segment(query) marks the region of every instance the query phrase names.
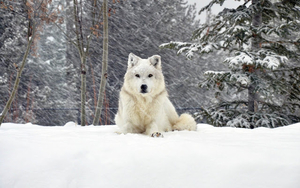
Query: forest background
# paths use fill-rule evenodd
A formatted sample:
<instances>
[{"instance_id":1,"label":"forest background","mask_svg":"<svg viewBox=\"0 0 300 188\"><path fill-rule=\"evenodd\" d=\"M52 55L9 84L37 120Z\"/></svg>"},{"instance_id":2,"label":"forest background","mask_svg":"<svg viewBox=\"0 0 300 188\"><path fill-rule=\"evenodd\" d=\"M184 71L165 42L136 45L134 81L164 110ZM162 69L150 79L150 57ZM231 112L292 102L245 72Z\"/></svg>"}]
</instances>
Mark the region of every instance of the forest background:
<instances>
[{"instance_id":1,"label":"forest background","mask_svg":"<svg viewBox=\"0 0 300 188\"><path fill-rule=\"evenodd\" d=\"M190 40L193 32L199 24L195 5L189 5L186 1L180 0L175 1L121 0L119 1L108 1L109 52L108 59L108 73L102 115L99 124L114 124L114 115L117 111L118 97L127 65L128 54L131 52L144 58L157 54L162 56L164 74L171 100L179 112L186 111L194 112L203 105L208 105L207 99L203 94L203 89L198 88L198 83L203 69L208 69L210 63L201 58L189 61L184 57L176 56L176 52L166 49L159 49L160 44L174 40ZM43 125L63 125L71 120L80 124L80 84L81 66L80 55L77 48L69 41L76 40L74 13L74 1L62 1L54 0L46 6L48 10L56 13L57 19L55 23L51 21L42 25L36 41L27 60L20 80L20 84L15 98L4 121L9 122L23 123L30 122ZM1 3L0 26L0 62L1 66L0 73L0 106L1 112L4 107L12 90L17 71L16 67L22 59L28 42L28 9L25 2L5 1ZM103 41L102 1L98 3L96 11L98 11L96 23L92 23L94 1L81 1L82 10L81 18L84 37L91 36L86 63L86 77L87 81L86 104L86 124L92 123L97 102L97 97L101 78Z\"/></svg>"},{"instance_id":2,"label":"forest background","mask_svg":"<svg viewBox=\"0 0 300 188\"><path fill-rule=\"evenodd\" d=\"M46 0L48 6L44 6L47 18L40 19L44 22L38 29L38 33L32 47L22 74L17 94L5 118L5 122L25 123L30 122L42 125L63 125L71 120L80 124L82 118L81 116L82 97L80 92L82 88L82 75L86 76L86 97L84 101L85 115L85 124L92 124L97 106L97 99L101 77L102 66L103 32L102 1L88 1L74 0L70 1ZM158 48L161 44L173 41L192 42L193 32L200 28L202 23L209 24L215 17L211 11L203 12L207 18L200 22L195 5L190 5L184 0L169 1L147 0L110 0L108 4L108 62L107 81L103 103L102 115L99 124L114 124L114 115L117 110L119 91L122 85L127 63L128 53L133 53L144 58L157 54L162 56L164 74L170 98L179 113L185 112L196 113L223 100L213 91L208 91L204 88L199 87L200 80L205 80L204 72L210 70L226 71L230 69L223 64L224 58L231 53L219 50L204 56L194 56L192 60L178 54L174 50ZM30 12L28 2L36 5L43 0L24 1L19 2L13 1L1 1L0 16L0 62L1 66L0 75L0 111L4 107L13 88L13 83L19 69L18 65L22 60L27 45L30 40L29 34L33 17L29 17ZM241 95L228 95L226 100L239 97ZM295 108L293 115L299 116L299 108ZM207 120L200 115L198 122ZM219 0L219 4L225 1Z\"/></svg>"}]
</instances>

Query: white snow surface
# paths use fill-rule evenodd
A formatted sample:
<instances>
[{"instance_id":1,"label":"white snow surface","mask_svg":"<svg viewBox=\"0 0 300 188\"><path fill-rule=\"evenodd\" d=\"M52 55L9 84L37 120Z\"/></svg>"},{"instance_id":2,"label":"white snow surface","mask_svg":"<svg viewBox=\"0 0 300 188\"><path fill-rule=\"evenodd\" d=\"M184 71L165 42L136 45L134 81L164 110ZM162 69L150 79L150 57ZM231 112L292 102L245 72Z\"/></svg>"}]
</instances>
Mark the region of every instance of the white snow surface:
<instances>
[{"instance_id":1,"label":"white snow surface","mask_svg":"<svg viewBox=\"0 0 300 188\"><path fill-rule=\"evenodd\" d=\"M300 188L300 123L275 129L262 128L250 129L230 128L232 127L219 128L204 124L199 124L197 132L179 131L164 133L164 138L153 138L139 134L115 134L118 128L114 126L92 126L80 127L69 121L64 127L46 127L29 124L20 124L4 123L0 128L0 188L7 188L126 188L200 188Z\"/></svg>"}]
</instances>

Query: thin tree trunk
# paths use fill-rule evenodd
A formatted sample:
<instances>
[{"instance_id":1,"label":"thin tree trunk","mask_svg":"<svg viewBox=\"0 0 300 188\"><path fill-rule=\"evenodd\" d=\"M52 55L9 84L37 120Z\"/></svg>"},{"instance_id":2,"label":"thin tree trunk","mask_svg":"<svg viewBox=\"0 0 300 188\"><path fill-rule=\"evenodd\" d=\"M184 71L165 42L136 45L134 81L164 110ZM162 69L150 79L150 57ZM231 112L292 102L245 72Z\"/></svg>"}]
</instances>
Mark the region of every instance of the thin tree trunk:
<instances>
[{"instance_id":1,"label":"thin tree trunk","mask_svg":"<svg viewBox=\"0 0 300 188\"><path fill-rule=\"evenodd\" d=\"M85 126L86 122L86 109L85 111L86 103L86 57L84 54L82 58L81 56L81 126ZM85 52L82 53L85 54Z\"/></svg>"},{"instance_id":2,"label":"thin tree trunk","mask_svg":"<svg viewBox=\"0 0 300 188\"><path fill-rule=\"evenodd\" d=\"M107 80L107 75L108 57L108 17L107 4L107 0L104 0L103 3L103 45L102 68L101 81L99 90L98 97L97 105L95 115L93 122L93 125L97 125L99 122L99 121L101 114L103 104L103 100L105 91L105 88Z\"/></svg>"},{"instance_id":3,"label":"thin tree trunk","mask_svg":"<svg viewBox=\"0 0 300 188\"><path fill-rule=\"evenodd\" d=\"M25 121L27 124L30 120L29 117L28 113L29 115L29 111L30 107L29 108L30 104L30 96L31 88L32 76L31 74L29 83L27 87L28 87L27 90L27 99L26 112Z\"/></svg>"},{"instance_id":4,"label":"thin tree trunk","mask_svg":"<svg viewBox=\"0 0 300 188\"><path fill-rule=\"evenodd\" d=\"M33 35L29 39L26 50L25 54L24 54L22 62L20 67L17 67L17 74L13 89L10 95L9 99L6 104L6 105L3 110L1 114L0 115L0 127L14 99L17 92L18 88L22 73L24 67L28 56L30 51L30 49L34 39L34 33L36 32L33 32ZM34 27L35 27L36 26L31 26ZM32 28L34 29L36 28Z\"/></svg>"},{"instance_id":5,"label":"thin tree trunk","mask_svg":"<svg viewBox=\"0 0 300 188\"><path fill-rule=\"evenodd\" d=\"M86 52L89 50L86 48L84 48L82 25L82 19L80 19L79 15L79 11L83 10L82 9L82 1L78 2L80 3L80 8L77 0L73 0L74 15L76 34L76 46L78 49L80 57L80 61L81 65L80 64L81 76L81 108L80 106L81 112L81 126L85 126L86 124L86 111L85 107L86 101Z\"/></svg>"},{"instance_id":6,"label":"thin tree trunk","mask_svg":"<svg viewBox=\"0 0 300 188\"><path fill-rule=\"evenodd\" d=\"M254 71L250 74L252 74L252 82L249 87L248 90L248 111L251 112L256 112L257 110L257 95L255 89L256 91L257 84L255 81L255 74L257 74L256 67L254 67ZM252 25L255 27L259 27L261 25L262 21L262 14L260 10L253 15L252 21ZM257 36L253 36L255 37L252 40L251 48L255 51L259 50L260 46L260 41L258 37ZM254 5L260 3L260 0L252 0L252 4Z\"/></svg>"}]
</instances>

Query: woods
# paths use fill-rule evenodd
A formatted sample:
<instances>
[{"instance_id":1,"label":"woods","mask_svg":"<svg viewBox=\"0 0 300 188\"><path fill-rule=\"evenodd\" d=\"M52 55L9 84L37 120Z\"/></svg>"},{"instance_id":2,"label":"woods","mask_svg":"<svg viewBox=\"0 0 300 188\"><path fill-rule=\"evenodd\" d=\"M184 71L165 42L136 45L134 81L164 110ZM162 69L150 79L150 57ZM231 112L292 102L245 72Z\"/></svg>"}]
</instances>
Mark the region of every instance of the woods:
<instances>
[{"instance_id":1,"label":"woods","mask_svg":"<svg viewBox=\"0 0 300 188\"><path fill-rule=\"evenodd\" d=\"M82 125L91 124L113 124L114 115L116 111L119 90L126 68L128 53L133 52L145 58L154 54L164 55L165 70L170 82L171 90L185 93L184 89L178 90L178 87L185 87L186 83L176 84L181 78L176 76L180 73L182 77L192 75L187 71L181 71L185 69L193 69L193 67L175 68L182 67L185 58L175 57L172 51L158 49L159 44L176 38L188 41L191 36L186 30L194 30L199 22L195 19L196 15L195 7L189 5L183 1L170 2L150 1L108 1L107 11L108 19L108 32L109 50L107 71L102 72L104 58L102 53L104 36L103 29L103 1L75 1L54 1L46 8L50 11L59 9L62 19L44 25L43 33L40 34L36 51L37 55L31 54L25 67L16 99L9 111L5 121L9 121L22 123L26 121L46 125L62 125L69 121L73 121ZM4 81L1 85L1 105L6 103L7 97L10 93L11 82L15 77L13 63L9 63L12 59L1 55L2 63L7 63L5 70L1 70L1 77ZM189 99L182 101L180 95L172 95L178 103L178 107L190 108L189 104L195 103ZM10 49L18 48L14 45L8 46L2 45L2 52L6 51L8 55L17 56L25 52L24 47L19 53L13 52L9 53ZM100 91L100 82L108 77L105 92ZM100 121L92 123L96 113L96 109L100 109L101 114ZM16 40L17 33L2 40L8 45L8 40ZM102 95L103 101L102 111L97 104L98 100ZM194 93L199 90L189 85ZM26 19L26 12L24 8L24 14ZM5 13L6 9L0 9ZM13 18L19 16L13 14ZM174 29L177 32L169 32ZM19 25L16 21L14 25ZM185 78L185 82L189 79Z\"/></svg>"},{"instance_id":2,"label":"woods","mask_svg":"<svg viewBox=\"0 0 300 188\"><path fill-rule=\"evenodd\" d=\"M20 2L8 1L0 1L0 65L0 103L1 117L4 122L24 123L29 122L45 125L63 125L69 121L73 121L83 126L92 124L96 125L113 124L117 106L118 95L126 68L128 54L132 52L144 58L157 54L162 57L164 74L171 101L180 113L187 111L195 115L199 122L207 122L216 126L227 126L251 128L263 126L272 127L287 125L300 121L300 100L299 31L300 25L299 2L294 0L275 1L267 0L240 1L241 5L233 9L225 8L216 15L210 11L214 5L223 4L224 0L212 1L199 12L210 15L205 22L197 20L197 12L194 5L190 5L184 0L169 1L145 0L109 0L105 9L105 1L95 0L90 1L78 0L25 0ZM14 80L20 80L18 90L14 86ZM32 9L32 5L43 5ZM24 70L20 70L24 61ZM14 100L8 98L15 95ZM37 35L32 37L35 30ZM33 23L40 27L34 27Z\"/></svg>"}]
</instances>

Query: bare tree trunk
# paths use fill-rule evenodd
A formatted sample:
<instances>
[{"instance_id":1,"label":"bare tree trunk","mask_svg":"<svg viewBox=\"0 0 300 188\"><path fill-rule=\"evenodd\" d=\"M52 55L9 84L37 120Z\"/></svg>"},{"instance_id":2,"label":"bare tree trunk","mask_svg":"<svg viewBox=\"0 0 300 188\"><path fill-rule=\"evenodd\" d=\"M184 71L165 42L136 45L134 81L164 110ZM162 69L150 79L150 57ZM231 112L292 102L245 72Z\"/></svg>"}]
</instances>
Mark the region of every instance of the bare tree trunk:
<instances>
[{"instance_id":1,"label":"bare tree trunk","mask_svg":"<svg viewBox=\"0 0 300 188\"><path fill-rule=\"evenodd\" d=\"M82 10L82 1L78 2L77 0L73 0L74 16L75 23L76 37L76 46L78 49L80 57L80 59L81 81L81 126L85 126L86 122L86 108L85 110L86 104L86 53L88 50L88 49L84 47L82 24L82 20L79 12L83 11Z\"/></svg>"},{"instance_id":2,"label":"bare tree trunk","mask_svg":"<svg viewBox=\"0 0 300 188\"><path fill-rule=\"evenodd\" d=\"M257 84L254 80L254 83L253 80L248 89L248 111L251 112L256 112L257 108L257 97L258 97L255 91ZM259 27L261 25L262 21L262 14L260 10L253 15L252 21L252 25L255 27ZM253 36L255 37L252 40L251 48L255 51L259 50L260 46L260 41L258 37L257 36ZM260 2L260 0L252 0L252 5L258 5ZM252 74L252 80L256 79L255 78L255 74L258 72L256 71L254 66L254 71L250 74Z\"/></svg>"},{"instance_id":3,"label":"bare tree trunk","mask_svg":"<svg viewBox=\"0 0 300 188\"><path fill-rule=\"evenodd\" d=\"M86 105L86 59L85 52L83 52L84 54L82 58L81 56L81 126L85 126L86 122L86 109L85 111Z\"/></svg>"},{"instance_id":4,"label":"bare tree trunk","mask_svg":"<svg viewBox=\"0 0 300 188\"><path fill-rule=\"evenodd\" d=\"M29 39L26 50L25 54L24 54L22 62L20 67L16 67L17 71L17 74L13 89L11 93L8 101L1 114L0 115L0 127L8 111L9 110L17 92L18 88L22 73L24 67L28 56L30 51L30 49L34 39L34 34L35 32L33 31L32 35ZM31 27L34 29L35 26L33 26Z\"/></svg>"},{"instance_id":5,"label":"bare tree trunk","mask_svg":"<svg viewBox=\"0 0 300 188\"><path fill-rule=\"evenodd\" d=\"M103 103L104 96L106 83L107 81L107 75L108 57L108 17L107 4L107 0L104 0L103 3L103 45L102 68L101 81L98 95L97 108L96 106L95 116L93 121L93 125L95 125L99 123L99 121L101 114Z\"/></svg>"}]
</instances>

